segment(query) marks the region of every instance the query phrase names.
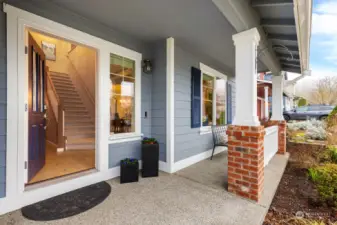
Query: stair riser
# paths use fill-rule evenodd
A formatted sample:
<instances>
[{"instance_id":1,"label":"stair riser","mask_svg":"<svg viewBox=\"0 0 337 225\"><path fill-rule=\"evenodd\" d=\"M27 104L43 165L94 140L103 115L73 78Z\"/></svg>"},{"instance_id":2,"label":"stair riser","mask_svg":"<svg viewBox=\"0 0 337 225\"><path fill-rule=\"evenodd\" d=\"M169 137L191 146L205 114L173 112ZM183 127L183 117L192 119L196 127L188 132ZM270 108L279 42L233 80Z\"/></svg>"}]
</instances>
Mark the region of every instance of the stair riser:
<instances>
[{"instance_id":1,"label":"stair riser","mask_svg":"<svg viewBox=\"0 0 337 225\"><path fill-rule=\"evenodd\" d=\"M71 79L69 78L61 78L57 77L56 79L56 77L52 77L51 80L56 83L62 83L73 84Z\"/></svg>"},{"instance_id":2,"label":"stair riser","mask_svg":"<svg viewBox=\"0 0 337 225\"><path fill-rule=\"evenodd\" d=\"M78 95L78 94L75 88L73 87L68 88L64 88L56 87L56 91L58 94L58 95L62 93L67 93L65 94L69 93L73 93L77 95Z\"/></svg>"},{"instance_id":3,"label":"stair riser","mask_svg":"<svg viewBox=\"0 0 337 225\"><path fill-rule=\"evenodd\" d=\"M71 142L71 140L76 139L74 140L81 138L95 138L95 134L82 134L68 135L66 134L68 140Z\"/></svg>"},{"instance_id":4,"label":"stair riser","mask_svg":"<svg viewBox=\"0 0 337 225\"><path fill-rule=\"evenodd\" d=\"M82 145L82 144L80 145L76 144L72 145L74 144L67 144L67 150L75 150L73 151L80 150L86 150L95 149L95 144Z\"/></svg>"},{"instance_id":5,"label":"stair riser","mask_svg":"<svg viewBox=\"0 0 337 225\"><path fill-rule=\"evenodd\" d=\"M95 149L95 125L92 120L77 91L69 75L56 73L51 72L51 78L54 85L57 93L64 105L65 109L65 134L67 137L67 150L94 149Z\"/></svg>"}]
</instances>

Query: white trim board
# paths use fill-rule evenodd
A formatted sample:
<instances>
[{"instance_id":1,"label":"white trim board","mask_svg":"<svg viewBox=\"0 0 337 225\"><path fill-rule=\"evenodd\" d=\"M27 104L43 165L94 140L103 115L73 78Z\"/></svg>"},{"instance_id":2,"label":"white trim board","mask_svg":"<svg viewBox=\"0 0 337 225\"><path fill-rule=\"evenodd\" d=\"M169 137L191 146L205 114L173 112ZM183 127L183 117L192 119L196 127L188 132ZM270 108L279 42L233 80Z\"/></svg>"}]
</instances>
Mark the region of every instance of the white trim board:
<instances>
[{"instance_id":1,"label":"white trim board","mask_svg":"<svg viewBox=\"0 0 337 225\"><path fill-rule=\"evenodd\" d=\"M174 120L175 116L174 109L174 72L175 68L174 53L174 46L175 48L174 38L171 37L166 40L166 159L170 173L172 171L174 164Z\"/></svg>"},{"instance_id":2,"label":"white trim board","mask_svg":"<svg viewBox=\"0 0 337 225\"><path fill-rule=\"evenodd\" d=\"M213 149L211 149L209 150L196 155L190 157L179 161L177 162L175 162L174 166L173 171L176 172L180 170L190 166L203 160L210 158L212 154ZM216 147L214 154L215 155L225 151L226 147Z\"/></svg>"},{"instance_id":3,"label":"white trim board","mask_svg":"<svg viewBox=\"0 0 337 225\"><path fill-rule=\"evenodd\" d=\"M216 78L220 78L225 81L224 91L225 95L225 101L227 106L227 84L228 80L226 75L204 64L200 62L199 67L201 71L201 81L200 90L201 96L200 101L202 105L203 103L203 77L204 73L205 75L213 77L213 97L212 102L213 100L212 109L212 114L213 118L216 118L216 113L217 107L216 109L217 104L216 97L216 93L217 87ZM211 126L203 126L203 107L200 107L200 116L201 114L200 121L201 124L200 129L200 134L202 135L204 134L211 133ZM216 125L216 120L212 120L212 125ZM227 121L227 115L225 112L225 121Z\"/></svg>"},{"instance_id":4,"label":"white trim board","mask_svg":"<svg viewBox=\"0 0 337 225\"><path fill-rule=\"evenodd\" d=\"M126 57L135 61L137 86L136 84L135 96L136 106L135 111L136 121L136 133L140 134L141 124L141 66L142 54L96 37L45 18L33 14L4 3L3 9L7 16L7 120L12 122L7 124L7 134L6 138L7 144L6 165L6 197L1 199L0 212L44 199L91 184L111 177L112 171L108 165L110 127L109 123L110 119L109 99L110 93L110 53L112 53ZM97 172L68 181L62 181L58 184L46 186L37 189L38 191L29 189L25 190L25 175L24 162L26 157L24 151L28 152L27 139L28 128L27 121L28 114L25 110L25 105L27 102L27 94L25 81L26 73L26 69L21 65L25 65L26 56L24 51L25 41L24 28L31 28L37 31L50 34L97 49L96 101L96 147L95 145L96 152L95 161Z\"/></svg>"}]
</instances>

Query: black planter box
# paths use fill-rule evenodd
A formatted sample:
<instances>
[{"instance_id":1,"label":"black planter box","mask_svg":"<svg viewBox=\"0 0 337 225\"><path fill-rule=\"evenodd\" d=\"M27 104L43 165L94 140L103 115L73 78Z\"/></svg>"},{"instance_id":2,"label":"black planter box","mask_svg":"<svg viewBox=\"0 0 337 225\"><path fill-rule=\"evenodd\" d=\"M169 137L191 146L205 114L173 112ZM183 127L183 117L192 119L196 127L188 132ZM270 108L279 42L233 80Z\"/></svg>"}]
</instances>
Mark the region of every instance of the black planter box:
<instances>
[{"instance_id":1,"label":"black planter box","mask_svg":"<svg viewBox=\"0 0 337 225\"><path fill-rule=\"evenodd\" d=\"M132 164L122 164L121 162L120 169L120 183L127 183L134 182L138 182L139 178L139 165L138 160L136 163L131 165Z\"/></svg>"},{"instance_id":2,"label":"black planter box","mask_svg":"<svg viewBox=\"0 0 337 225\"><path fill-rule=\"evenodd\" d=\"M158 176L159 160L159 144L142 144L142 177L154 177Z\"/></svg>"}]
</instances>

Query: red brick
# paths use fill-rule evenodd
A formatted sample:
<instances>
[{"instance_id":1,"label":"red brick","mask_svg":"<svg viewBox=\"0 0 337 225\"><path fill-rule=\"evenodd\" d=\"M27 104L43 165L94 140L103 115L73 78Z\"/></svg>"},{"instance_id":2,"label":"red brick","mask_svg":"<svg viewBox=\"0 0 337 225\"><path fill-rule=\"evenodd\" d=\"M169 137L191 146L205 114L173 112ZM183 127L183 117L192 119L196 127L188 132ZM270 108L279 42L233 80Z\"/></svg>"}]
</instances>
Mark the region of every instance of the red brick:
<instances>
[{"instance_id":1,"label":"red brick","mask_svg":"<svg viewBox=\"0 0 337 225\"><path fill-rule=\"evenodd\" d=\"M251 172L241 169L237 168L236 170L235 168L235 172L239 174L245 175L249 175L250 173Z\"/></svg>"},{"instance_id":2,"label":"red brick","mask_svg":"<svg viewBox=\"0 0 337 225\"><path fill-rule=\"evenodd\" d=\"M237 168L241 168L241 164L239 163L232 162L228 162L228 166Z\"/></svg>"},{"instance_id":3,"label":"red brick","mask_svg":"<svg viewBox=\"0 0 337 225\"><path fill-rule=\"evenodd\" d=\"M242 155L242 153L240 152L234 151L229 154L230 156L241 157Z\"/></svg>"},{"instance_id":4,"label":"red brick","mask_svg":"<svg viewBox=\"0 0 337 225\"><path fill-rule=\"evenodd\" d=\"M256 137L257 138L261 136L261 134L260 133L252 132L244 132L243 135L249 137Z\"/></svg>"},{"instance_id":5,"label":"red brick","mask_svg":"<svg viewBox=\"0 0 337 225\"><path fill-rule=\"evenodd\" d=\"M249 159L243 158L235 158L235 162L243 163L248 164L249 163Z\"/></svg>"},{"instance_id":6,"label":"red brick","mask_svg":"<svg viewBox=\"0 0 337 225\"><path fill-rule=\"evenodd\" d=\"M243 197L248 198L250 197L249 193L245 192L238 190L240 191L237 191L238 194Z\"/></svg>"},{"instance_id":7,"label":"red brick","mask_svg":"<svg viewBox=\"0 0 337 225\"><path fill-rule=\"evenodd\" d=\"M243 181L239 180L236 180L236 184L241 185L248 187L250 186L250 183L248 182Z\"/></svg>"},{"instance_id":8,"label":"red brick","mask_svg":"<svg viewBox=\"0 0 337 225\"><path fill-rule=\"evenodd\" d=\"M228 171L228 178L233 179L240 179L243 177L239 174L238 174Z\"/></svg>"},{"instance_id":9,"label":"red brick","mask_svg":"<svg viewBox=\"0 0 337 225\"><path fill-rule=\"evenodd\" d=\"M235 171L235 168L230 166L228 166L228 171L233 172Z\"/></svg>"},{"instance_id":10,"label":"red brick","mask_svg":"<svg viewBox=\"0 0 337 225\"><path fill-rule=\"evenodd\" d=\"M246 131L250 130L250 127L248 126L241 126L241 130Z\"/></svg>"}]
</instances>

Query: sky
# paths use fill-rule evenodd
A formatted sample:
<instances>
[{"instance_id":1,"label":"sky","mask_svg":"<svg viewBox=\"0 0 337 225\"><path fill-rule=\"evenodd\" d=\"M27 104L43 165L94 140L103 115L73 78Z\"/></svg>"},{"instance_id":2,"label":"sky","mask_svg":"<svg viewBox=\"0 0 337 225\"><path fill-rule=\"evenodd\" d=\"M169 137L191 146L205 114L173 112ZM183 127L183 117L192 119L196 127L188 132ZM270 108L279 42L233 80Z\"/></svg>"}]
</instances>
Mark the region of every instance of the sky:
<instances>
[{"instance_id":1,"label":"sky","mask_svg":"<svg viewBox=\"0 0 337 225\"><path fill-rule=\"evenodd\" d=\"M310 65L312 72L312 76L326 76L324 75L333 76L331 75L337 76L337 0L313 0L312 30L311 42L310 61Z\"/></svg>"},{"instance_id":2,"label":"sky","mask_svg":"<svg viewBox=\"0 0 337 225\"><path fill-rule=\"evenodd\" d=\"M311 41L310 46L310 68L312 72L312 77L307 77L299 81L296 86L296 93L306 91L314 87L316 81L321 78L325 76L337 76L337 0L313 0L312 28ZM290 74L290 80L297 76L293 74Z\"/></svg>"}]
</instances>

